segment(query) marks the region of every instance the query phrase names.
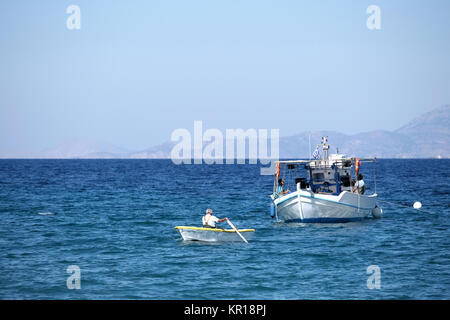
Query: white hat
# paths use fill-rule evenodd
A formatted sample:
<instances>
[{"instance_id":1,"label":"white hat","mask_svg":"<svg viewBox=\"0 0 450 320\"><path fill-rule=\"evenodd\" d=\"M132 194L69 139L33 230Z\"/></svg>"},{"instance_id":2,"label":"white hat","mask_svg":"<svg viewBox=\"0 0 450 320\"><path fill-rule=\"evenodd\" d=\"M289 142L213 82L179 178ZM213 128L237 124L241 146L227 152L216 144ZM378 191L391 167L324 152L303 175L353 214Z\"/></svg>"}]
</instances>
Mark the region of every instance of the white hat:
<instances>
[{"instance_id":1,"label":"white hat","mask_svg":"<svg viewBox=\"0 0 450 320\"><path fill-rule=\"evenodd\" d=\"M206 214L212 214L213 212L213 210L209 208L206 210Z\"/></svg>"}]
</instances>

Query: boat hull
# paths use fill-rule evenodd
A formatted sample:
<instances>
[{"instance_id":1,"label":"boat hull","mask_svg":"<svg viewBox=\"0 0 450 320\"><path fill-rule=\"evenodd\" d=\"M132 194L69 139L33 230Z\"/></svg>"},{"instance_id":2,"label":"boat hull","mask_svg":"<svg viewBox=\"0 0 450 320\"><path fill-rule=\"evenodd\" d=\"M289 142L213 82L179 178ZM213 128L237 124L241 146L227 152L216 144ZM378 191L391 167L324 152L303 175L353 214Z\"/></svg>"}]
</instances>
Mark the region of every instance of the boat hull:
<instances>
[{"instance_id":1,"label":"boat hull","mask_svg":"<svg viewBox=\"0 0 450 320\"><path fill-rule=\"evenodd\" d=\"M235 231L230 229L207 228L195 227L182 226L178 226L174 229L178 230L183 240L190 241L220 242L226 242L243 241ZM254 229L240 229L239 231L248 241L252 238L254 234Z\"/></svg>"},{"instance_id":2,"label":"boat hull","mask_svg":"<svg viewBox=\"0 0 450 320\"><path fill-rule=\"evenodd\" d=\"M338 196L333 195L315 194L306 190L301 190L289 194L274 200L275 208L278 219L287 222L317 223L337 223L344 222L359 221L369 216L376 205L377 196L376 194L369 196L357 194L345 191Z\"/></svg>"}]
</instances>

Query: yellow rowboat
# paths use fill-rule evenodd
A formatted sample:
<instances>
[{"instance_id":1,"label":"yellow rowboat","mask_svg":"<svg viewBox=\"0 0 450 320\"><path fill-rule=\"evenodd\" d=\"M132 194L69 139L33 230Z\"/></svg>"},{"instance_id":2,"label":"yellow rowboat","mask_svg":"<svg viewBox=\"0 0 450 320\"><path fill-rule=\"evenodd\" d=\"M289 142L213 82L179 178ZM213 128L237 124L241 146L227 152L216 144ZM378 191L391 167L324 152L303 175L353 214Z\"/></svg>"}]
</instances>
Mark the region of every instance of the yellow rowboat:
<instances>
[{"instance_id":1,"label":"yellow rowboat","mask_svg":"<svg viewBox=\"0 0 450 320\"><path fill-rule=\"evenodd\" d=\"M236 231L232 229L206 228L200 227L180 226L176 226L175 229L178 230L183 240L200 241L214 242L231 241L242 241L242 240ZM240 229L238 230L247 240L251 239L254 234L255 229Z\"/></svg>"}]
</instances>

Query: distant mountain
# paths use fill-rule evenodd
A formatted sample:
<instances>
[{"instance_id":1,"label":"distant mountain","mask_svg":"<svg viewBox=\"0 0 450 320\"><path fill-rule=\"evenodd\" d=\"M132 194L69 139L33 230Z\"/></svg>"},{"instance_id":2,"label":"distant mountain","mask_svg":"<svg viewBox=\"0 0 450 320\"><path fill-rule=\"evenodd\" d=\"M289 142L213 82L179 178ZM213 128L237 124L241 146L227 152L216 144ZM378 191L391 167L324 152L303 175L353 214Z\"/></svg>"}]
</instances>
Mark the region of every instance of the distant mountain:
<instances>
[{"instance_id":1,"label":"distant mountain","mask_svg":"<svg viewBox=\"0 0 450 320\"><path fill-rule=\"evenodd\" d=\"M328 136L329 142L332 146L331 152L334 153L337 151L352 156L388 158L408 157L410 140L406 137L402 135L387 131L380 130L376 131L366 132L353 135L346 135L336 132L325 131L311 132L304 132L295 136L280 138L280 158L304 158L309 157L309 142L308 144L309 134L311 134L311 153L324 135ZM296 150L292 147L297 145Z\"/></svg>"},{"instance_id":2,"label":"distant mountain","mask_svg":"<svg viewBox=\"0 0 450 320\"><path fill-rule=\"evenodd\" d=\"M73 139L62 143L56 147L51 149L47 149L30 155L30 158L40 158L44 159L53 158L61 159L74 158L120 158L129 151L123 148L117 147L106 142L77 139Z\"/></svg>"},{"instance_id":3,"label":"distant mountain","mask_svg":"<svg viewBox=\"0 0 450 320\"><path fill-rule=\"evenodd\" d=\"M380 130L360 133L353 135L345 135L337 132L321 131L311 133L312 149L319 142L322 136L328 136L330 143L334 146L338 147L340 152L355 156L366 157L393 158L450 158L450 105L446 105L435 109L420 116L395 131L388 131ZM308 144L309 132L304 132L294 136L280 138L280 157L285 158L308 157Z\"/></svg>"},{"instance_id":4,"label":"distant mountain","mask_svg":"<svg viewBox=\"0 0 450 320\"><path fill-rule=\"evenodd\" d=\"M379 130L348 135L334 131L325 131L303 132L289 137L280 137L280 158L308 158L310 153L309 144L309 137L311 141L311 153L323 136L328 136L333 147L332 152L336 152L336 146L341 153L345 153L351 156L387 158L450 158L450 104L435 109L416 118L402 127L394 131ZM175 143L167 142L160 145L132 155L147 158L169 158L171 150Z\"/></svg>"},{"instance_id":5,"label":"distant mountain","mask_svg":"<svg viewBox=\"0 0 450 320\"><path fill-rule=\"evenodd\" d=\"M411 143L409 155L416 157L437 157L441 156L446 158L450 157L450 105L445 105L423 115L417 118L395 131L395 133L408 137Z\"/></svg>"},{"instance_id":6,"label":"distant mountain","mask_svg":"<svg viewBox=\"0 0 450 320\"><path fill-rule=\"evenodd\" d=\"M135 152L128 153L125 158L136 158L157 159L170 158L170 154L173 147L176 143L174 142L169 141L164 143L144 150Z\"/></svg>"},{"instance_id":7,"label":"distant mountain","mask_svg":"<svg viewBox=\"0 0 450 320\"><path fill-rule=\"evenodd\" d=\"M388 158L450 158L450 105L444 105L420 116L398 129L393 131L380 130L348 135L333 131L325 131L303 132L289 137L280 137L280 158L308 158L310 153L320 141L322 136L328 136L334 153L338 147L340 153L345 153L350 156ZM1 155L2 158L127 158L141 158L145 159L170 158L172 148L177 143L169 141L141 151L129 151L106 143L81 140L73 140L64 143L55 148L24 156L20 155ZM311 142L311 151L309 147L309 137Z\"/></svg>"}]
</instances>

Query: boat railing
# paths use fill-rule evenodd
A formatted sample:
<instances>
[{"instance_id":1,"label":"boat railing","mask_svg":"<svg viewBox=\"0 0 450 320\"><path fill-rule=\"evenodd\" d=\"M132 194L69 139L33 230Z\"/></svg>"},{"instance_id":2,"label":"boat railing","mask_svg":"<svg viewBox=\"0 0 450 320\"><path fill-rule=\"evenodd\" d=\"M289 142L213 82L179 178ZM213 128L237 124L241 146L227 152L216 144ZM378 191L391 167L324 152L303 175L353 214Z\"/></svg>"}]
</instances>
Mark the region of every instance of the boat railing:
<instances>
[{"instance_id":1,"label":"boat railing","mask_svg":"<svg viewBox=\"0 0 450 320\"><path fill-rule=\"evenodd\" d=\"M353 165L356 161L363 162L376 162L376 158L356 158L353 157L349 158L345 158L329 159L325 160L321 159L305 160L281 160L277 162L278 169L282 164L286 166L299 165L304 165L307 170L310 170L310 175L312 175L311 170L335 170L335 172L341 169L351 169ZM348 187L350 190L352 185L350 180L349 186L340 179L336 180L336 177L330 179L326 182L326 186L335 185L336 187L336 192L345 191ZM278 178L285 175L280 175L280 169L275 176L273 188L273 192L275 195L278 187ZM321 182L317 181L315 183L310 180L309 186L313 191L317 185L317 187L323 187ZM374 172L375 186L376 191L376 172ZM337 172L337 177L341 176Z\"/></svg>"}]
</instances>

